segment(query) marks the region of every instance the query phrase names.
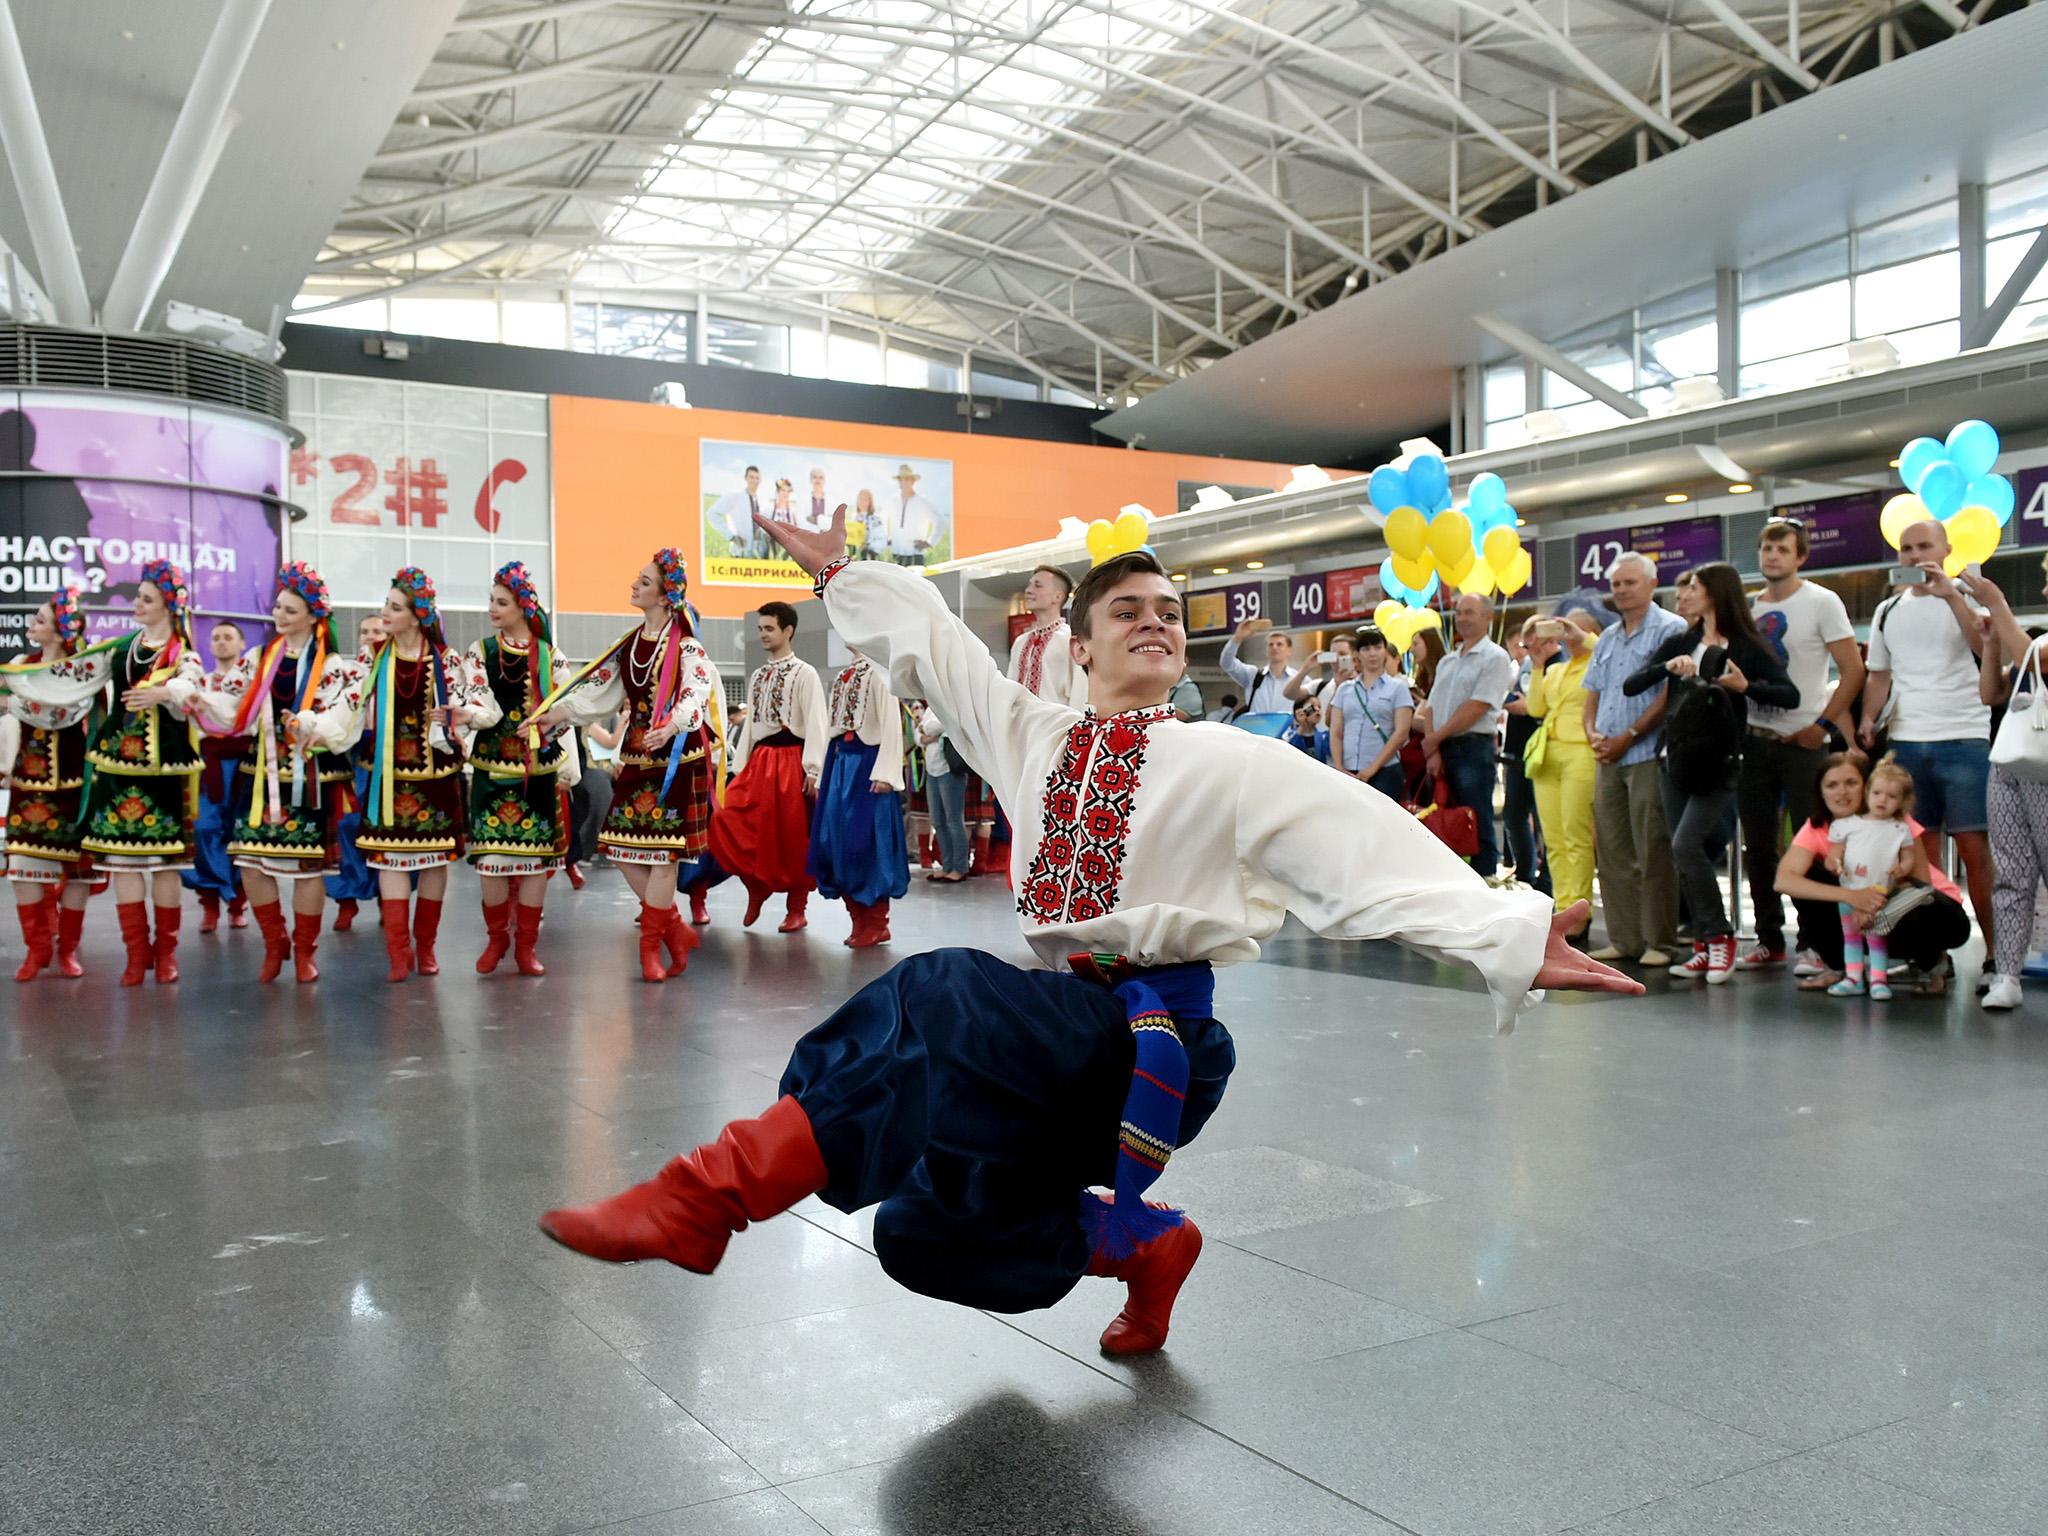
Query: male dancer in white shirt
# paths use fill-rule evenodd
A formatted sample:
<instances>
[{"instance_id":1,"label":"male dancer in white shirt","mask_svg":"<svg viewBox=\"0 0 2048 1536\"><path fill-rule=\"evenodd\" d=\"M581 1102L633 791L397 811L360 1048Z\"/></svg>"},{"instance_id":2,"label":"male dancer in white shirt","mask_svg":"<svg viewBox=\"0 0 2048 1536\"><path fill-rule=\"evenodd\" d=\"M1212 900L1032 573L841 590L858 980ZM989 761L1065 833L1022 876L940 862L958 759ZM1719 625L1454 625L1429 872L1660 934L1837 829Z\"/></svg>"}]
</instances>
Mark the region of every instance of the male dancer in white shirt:
<instances>
[{"instance_id":1,"label":"male dancer in white shirt","mask_svg":"<svg viewBox=\"0 0 2048 1536\"><path fill-rule=\"evenodd\" d=\"M811 826L808 871L826 900L843 900L853 924L846 945L862 949L890 941L889 903L907 892L908 862L901 792L905 782L902 706L888 687L887 674L857 650L849 663L833 677L829 703L830 739Z\"/></svg>"},{"instance_id":2,"label":"male dancer in white shirt","mask_svg":"<svg viewBox=\"0 0 2048 1536\"><path fill-rule=\"evenodd\" d=\"M1012 643L1007 675L1036 696L1082 709L1087 705L1087 675L1071 658L1071 632L1062 612L1073 591L1073 582L1062 569L1051 566L1037 566L1022 593L1033 625Z\"/></svg>"},{"instance_id":3,"label":"male dancer in white shirt","mask_svg":"<svg viewBox=\"0 0 2048 1536\"><path fill-rule=\"evenodd\" d=\"M592 1206L544 1213L542 1231L586 1256L616 1262L662 1259L702 1274L715 1269L732 1234L815 1193L845 1212L876 1203L875 1252L886 1271L913 1291L993 1311L1050 1307L1087 1274L1125 1280L1127 1304L1099 1341L1111 1356L1157 1351L1166 1341L1171 1307L1202 1246L1194 1222L1142 1198L1175 1147L1192 1139L1216 1107L1235 1058L1227 1029L1213 1017L1211 965L1252 959L1289 912L1326 937L1384 938L1475 966L1487 980L1500 1030L1542 986L1639 994L1642 986L1571 949L1563 937L1584 919L1583 903L1554 917L1540 894L1493 891L1395 803L1276 741L1179 721L1165 700L1186 664L1181 596L1149 550L1113 556L1075 591L1073 656L1089 673L1094 707L1084 715L1013 685L930 585L888 565L846 562L841 518L826 534L769 530L816 581L835 629L889 668L897 693L927 698L1018 814L1019 914L1042 971L962 948L915 955L863 989L795 1046L777 1103L639 1185Z\"/></svg>"},{"instance_id":4,"label":"male dancer in white shirt","mask_svg":"<svg viewBox=\"0 0 2048 1536\"><path fill-rule=\"evenodd\" d=\"M757 632L769 659L750 679L748 716L734 748L732 774L723 804L712 813L708 835L709 852L719 869L743 882L749 894L743 925L752 926L770 894L787 892L786 915L778 930L789 934L807 927L806 906L813 883L808 871L810 804L823 770L827 732L826 698L817 671L792 652L798 617L790 604L771 600L757 612ZM758 525L789 530L796 525L772 522L764 514Z\"/></svg>"}]
</instances>

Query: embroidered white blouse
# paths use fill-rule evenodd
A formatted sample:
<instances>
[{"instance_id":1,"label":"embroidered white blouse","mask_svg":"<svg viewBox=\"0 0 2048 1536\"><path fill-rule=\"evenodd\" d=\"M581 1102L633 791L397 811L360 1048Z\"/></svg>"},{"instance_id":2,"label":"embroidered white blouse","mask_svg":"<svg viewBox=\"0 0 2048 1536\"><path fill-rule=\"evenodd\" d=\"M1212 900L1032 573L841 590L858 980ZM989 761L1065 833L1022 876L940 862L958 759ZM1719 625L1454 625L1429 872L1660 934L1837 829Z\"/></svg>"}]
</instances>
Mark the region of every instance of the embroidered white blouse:
<instances>
[{"instance_id":1,"label":"embroidered white blouse","mask_svg":"<svg viewBox=\"0 0 2048 1536\"><path fill-rule=\"evenodd\" d=\"M1071 630L1065 619L1059 619L1053 625L1034 628L1019 636L1012 644L1007 675L1036 696L1069 705L1077 710L1088 707L1087 673L1072 661L1070 644Z\"/></svg>"},{"instance_id":2,"label":"embroidered white blouse","mask_svg":"<svg viewBox=\"0 0 2048 1536\"><path fill-rule=\"evenodd\" d=\"M347 752L369 731L375 731L374 660L369 666L331 658L327 664L337 685L330 690L328 673L324 671L318 699L299 715L300 740L308 751ZM448 702L457 723L452 733L435 723L430 732L430 745L451 752L466 751L471 732L466 723L476 709L477 696L489 691L480 667L474 666L465 654L444 646L440 655Z\"/></svg>"},{"instance_id":3,"label":"embroidered white blouse","mask_svg":"<svg viewBox=\"0 0 2048 1536\"><path fill-rule=\"evenodd\" d=\"M555 708L571 726L610 725L624 705L635 704L617 755L640 763L664 760L667 751L651 759L639 738L651 716L667 630L653 641L648 643L637 629L600 665L557 701ZM699 639L685 635L678 646L677 696L669 718L685 737L706 724L720 687L719 673ZM558 658L557 675L573 676L571 664ZM580 780L580 764L573 779L565 774L560 782L570 787ZM478 716L478 729L497 723L497 715L487 719Z\"/></svg>"},{"instance_id":4,"label":"embroidered white blouse","mask_svg":"<svg viewBox=\"0 0 2048 1536\"><path fill-rule=\"evenodd\" d=\"M1378 792L1280 743L1209 722L1182 723L1168 705L1103 718L1038 698L1003 676L978 638L952 616L931 584L894 567L868 562L826 568L825 602L833 625L850 644L887 663L896 693L927 698L1012 814L1018 909L1026 939L1042 962L1057 968L1075 951L1115 952L1146 965L1203 960L1218 964L1253 960L1289 912L1327 938L1390 939L1429 956L1462 961L1480 970L1494 999L1497 1030L1509 1032L1543 961L1552 903L1536 892L1494 892L1408 813Z\"/></svg>"},{"instance_id":5,"label":"embroidered white blouse","mask_svg":"<svg viewBox=\"0 0 2048 1536\"><path fill-rule=\"evenodd\" d=\"M5 681L10 691L0 701L0 711L7 718L37 729L56 731L70 728L85 720L103 697L105 677L88 688L60 685L37 690L34 696L22 687L20 679L34 674L23 673L8 676ZM40 659L38 652L25 659Z\"/></svg>"},{"instance_id":6,"label":"embroidered white blouse","mask_svg":"<svg viewBox=\"0 0 2048 1536\"><path fill-rule=\"evenodd\" d=\"M865 656L858 656L833 677L829 705L829 734L835 741L850 730L863 742L878 749L870 780L892 790L902 790L904 748L901 704L888 688L886 674Z\"/></svg>"},{"instance_id":7,"label":"embroidered white blouse","mask_svg":"<svg viewBox=\"0 0 2048 1536\"><path fill-rule=\"evenodd\" d=\"M344 656L330 655L324 662L317 686L307 708L318 713L304 719L304 748L309 751L340 751L346 749L315 738L322 734L331 737L348 729L347 712L337 709L349 689L360 689L369 668ZM249 651L234 662L207 675L204 689L195 696L191 712L224 729L232 725L249 688L255 684L261 649ZM287 651L284 666L295 669L299 659Z\"/></svg>"},{"instance_id":8,"label":"embroidered white blouse","mask_svg":"<svg viewBox=\"0 0 2048 1536\"><path fill-rule=\"evenodd\" d=\"M84 653L7 674L6 682L12 696L10 707L14 715L28 725L55 730L81 721L102 698L103 691L113 679L117 651L110 649ZM160 681L168 695L167 709L177 716L186 716L205 681L205 672L190 647L183 647L171 675Z\"/></svg>"},{"instance_id":9,"label":"embroidered white blouse","mask_svg":"<svg viewBox=\"0 0 2048 1536\"><path fill-rule=\"evenodd\" d=\"M826 694L818 673L810 664L792 655L760 666L750 678L748 713L744 729L734 749L731 771L735 776L743 770L754 745L786 729L803 740L802 764L807 777L815 780L822 771L829 730Z\"/></svg>"}]
</instances>

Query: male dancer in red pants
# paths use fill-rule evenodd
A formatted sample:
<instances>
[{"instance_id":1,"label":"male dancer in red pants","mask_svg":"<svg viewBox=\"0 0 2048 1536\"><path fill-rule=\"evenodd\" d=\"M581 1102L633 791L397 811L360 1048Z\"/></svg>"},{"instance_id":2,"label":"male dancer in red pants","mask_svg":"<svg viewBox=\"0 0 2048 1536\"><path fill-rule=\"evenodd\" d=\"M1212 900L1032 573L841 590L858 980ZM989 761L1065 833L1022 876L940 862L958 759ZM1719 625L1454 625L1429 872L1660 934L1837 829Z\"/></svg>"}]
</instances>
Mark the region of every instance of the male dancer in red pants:
<instances>
[{"instance_id":1,"label":"male dancer in red pants","mask_svg":"<svg viewBox=\"0 0 2048 1536\"><path fill-rule=\"evenodd\" d=\"M1486 979L1502 1031L1537 987L1640 993L1641 986L1566 944L1584 909L1552 914L1540 894L1493 891L1393 801L1281 744L1208 723L1182 723L1166 701L1185 662L1182 597L1149 549L1113 555L1082 579L1073 602L1073 658L1089 672L1090 711L1040 699L1010 680L923 578L882 563L847 564L840 516L829 530L767 529L815 577L832 623L849 643L889 667L895 692L928 699L1017 815L1018 912L1043 969L1025 970L963 948L914 956L864 988L795 1046L777 1103L639 1185L592 1206L546 1212L541 1229L575 1251L613 1262L658 1259L709 1274L733 1234L815 1192L845 1212L876 1203L875 1252L885 1270L913 1291L993 1311L1050 1307L1085 1274L1125 1280L1127 1303L1100 1339L1108 1355L1152 1352L1165 1343L1173 1301L1200 1253L1201 1233L1183 1214L1143 1199L1175 1147L1192 1139L1218 1104L1235 1057L1228 1032L1212 1015L1211 965L1252 959L1289 912L1324 936L1389 940L1476 967Z\"/></svg>"}]
</instances>

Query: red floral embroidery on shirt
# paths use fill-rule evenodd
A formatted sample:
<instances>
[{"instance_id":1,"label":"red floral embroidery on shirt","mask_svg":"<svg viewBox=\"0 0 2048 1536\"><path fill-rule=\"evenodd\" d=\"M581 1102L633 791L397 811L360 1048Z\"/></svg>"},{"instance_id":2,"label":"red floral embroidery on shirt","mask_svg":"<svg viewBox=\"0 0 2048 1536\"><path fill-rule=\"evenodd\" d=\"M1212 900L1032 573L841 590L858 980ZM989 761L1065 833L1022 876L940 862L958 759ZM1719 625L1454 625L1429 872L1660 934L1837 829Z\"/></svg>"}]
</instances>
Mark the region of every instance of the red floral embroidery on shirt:
<instances>
[{"instance_id":1,"label":"red floral embroidery on shirt","mask_svg":"<svg viewBox=\"0 0 2048 1536\"><path fill-rule=\"evenodd\" d=\"M1048 626L1027 632L1019 657L1019 681L1026 690L1035 696L1043 696L1044 666L1049 644L1057 626Z\"/></svg>"},{"instance_id":2,"label":"red floral embroidery on shirt","mask_svg":"<svg viewBox=\"0 0 2048 1536\"><path fill-rule=\"evenodd\" d=\"M1116 909L1126 842L1152 723L1175 718L1170 705L1100 719L1090 712L1070 729L1061 758L1046 782L1042 805L1043 825L1040 843L1018 895L1018 912L1038 925L1087 921Z\"/></svg>"},{"instance_id":3,"label":"red floral embroidery on shirt","mask_svg":"<svg viewBox=\"0 0 2048 1536\"><path fill-rule=\"evenodd\" d=\"M755 673L750 691L750 717L755 723L754 732L756 740L787 725L786 707L796 663L794 659L766 664Z\"/></svg>"}]
</instances>

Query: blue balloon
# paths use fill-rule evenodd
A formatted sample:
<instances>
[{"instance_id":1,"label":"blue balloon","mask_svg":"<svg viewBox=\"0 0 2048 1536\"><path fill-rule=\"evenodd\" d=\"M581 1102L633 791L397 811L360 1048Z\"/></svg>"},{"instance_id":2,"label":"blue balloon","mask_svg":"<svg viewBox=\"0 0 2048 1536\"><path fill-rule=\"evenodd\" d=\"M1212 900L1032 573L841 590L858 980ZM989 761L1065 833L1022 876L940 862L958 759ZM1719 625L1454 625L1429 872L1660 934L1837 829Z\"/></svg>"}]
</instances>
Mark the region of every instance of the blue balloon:
<instances>
[{"instance_id":1,"label":"blue balloon","mask_svg":"<svg viewBox=\"0 0 2048 1536\"><path fill-rule=\"evenodd\" d=\"M1927 469L1921 479L1917 492L1921 500L1936 518L1946 521L1963 506L1966 483L1961 473L1953 463L1943 459Z\"/></svg>"},{"instance_id":2,"label":"blue balloon","mask_svg":"<svg viewBox=\"0 0 2048 1536\"><path fill-rule=\"evenodd\" d=\"M1424 608L1440 589L1441 581L1438 573L1433 570L1425 587L1419 592L1412 589L1404 589L1401 595L1407 606L1414 608Z\"/></svg>"},{"instance_id":3,"label":"blue balloon","mask_svg":"<svg viewBox=\"0 0 2048 1536\"><path fill-rule=\"evenodd\" d=\"M1425 454L1412 459L1406 471L1406 483L1416 505L1434 510L1449 491L1449 476L1443 458L1432 454Z\"/></svg>"},{"instance_id":4,"label":"blue balloon","mask_svg":"<svg viewBox=\"0 0 2048 1536\"><path fill-rule=\"evenodd\" d=\"M1901 452L1898 466L1902 483L1917 494L1920 480L1927 470L1948 457L1943 444L1934 438L1922 436L1911 440Z\"/></svg>"},{"instance_id":5,"label":"blue balloon","mask_svg":"<svg viewBox=\"0 0 2048 1536\"><path fill-rule=\"evenodd\" d=\"M1963 506L1983 505L1991 510L2002 528L2009 522L2015 507L2015 493L2011 482L2001 475L1989 474L1972 480L1966 488L1963 500Z\"/></svg>"},{"instance_id":6,"label":"blue balloon","mask_svg":"<svg viewBox=\"0 0 2048 1536\"><path fill-rule=\"evenodd\" d=\"M1958 423L1949 433L1946 443L1947 456L1967 481L1973 481L1989 473L1999 454L2000 444L1997 432L1989 423L1973 419Z\"/></svg>"},{"instance_id":7,"label":"blue balloon","mask_svg":"<svg viewBox=\"0 0 2048 1536\"><path fill-rule=\"evenodd\" d=\"M1368 496L1373 506L1383 514L1389 514L1403 505L1420 505L1410 497L1408 481L1402 471L1391 465L1383 465L1373 471L1368 480Z\"/></svg>"},{"instance_id":8,"label":"blue balloon","mask_svg":"<svg viewBox=\"0 0 2048 1536\"><path fill-rule=\"evenodd\" d=\"M1437 501L1434 511L1441 511L1450 509L1453 505L1454 498L1447 482Z\"/></svg>"},{"instance_id":9,"label":"blue balloon","mask_svg":"<svg viewBox=\"0 0 2048 1536\"><path fill-rule=\"evenodd\" d=\"M1400 599L1408 596L1408 590L1395 574L1393 566L1393 560L1390 556L1383 561L1378 573L1381 586L1385 595L1392 598Z\"/></svg>"},{"instance_id":10,"label":"blue balloon","mask_svg":"<svg viewBox=\"0 0 2048 1536\"><path fill-rule=\"evenodd\" d=\"M1506 490L1504 482L1499 474L1490 471L1481 473L1475 477L1468 488L1468 503L1473 508L1483 510L1506 504Z\"/></svg>"}]
</instances>

